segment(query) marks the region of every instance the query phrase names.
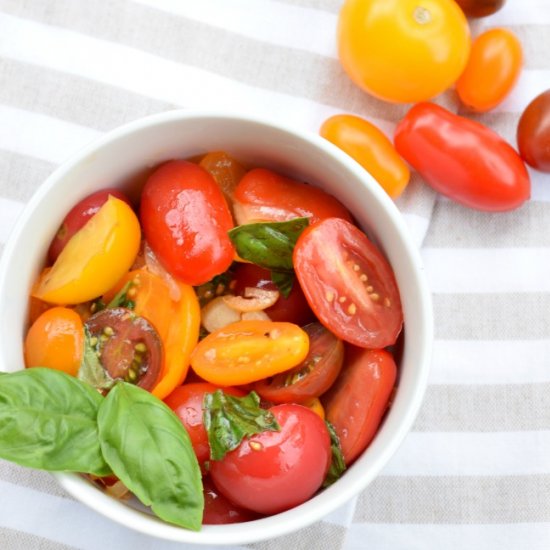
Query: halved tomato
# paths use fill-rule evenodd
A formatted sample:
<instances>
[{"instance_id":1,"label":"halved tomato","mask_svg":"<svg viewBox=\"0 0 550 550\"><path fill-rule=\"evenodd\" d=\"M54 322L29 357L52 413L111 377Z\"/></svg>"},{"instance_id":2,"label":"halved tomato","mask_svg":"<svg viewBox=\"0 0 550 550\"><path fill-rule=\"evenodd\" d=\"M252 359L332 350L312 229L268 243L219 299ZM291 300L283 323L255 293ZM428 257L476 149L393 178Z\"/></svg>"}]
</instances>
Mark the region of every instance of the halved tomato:
<instances>
[{"instance_id":1,"label":"halved tomato","mask_svg":"<svg viewBox=\"0 0 550 550\"><path fill-rule=\"evenodd\" d=\"M305 229L294 248L294 263L296 274L308 302L320 321L332 332L343 340L364 348L381 348L394 344L402 328L403 317L398 287L391 266L376 247L359 228L344 220L331 217Z\"/></svg>"}]
</instances>

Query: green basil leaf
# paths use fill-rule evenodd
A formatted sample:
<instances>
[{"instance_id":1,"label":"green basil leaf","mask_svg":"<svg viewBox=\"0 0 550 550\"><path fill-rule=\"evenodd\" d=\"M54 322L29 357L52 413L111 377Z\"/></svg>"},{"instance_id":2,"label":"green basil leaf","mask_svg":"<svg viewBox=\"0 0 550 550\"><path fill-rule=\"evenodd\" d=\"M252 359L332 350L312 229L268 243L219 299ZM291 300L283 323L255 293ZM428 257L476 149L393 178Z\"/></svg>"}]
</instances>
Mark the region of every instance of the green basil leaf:
<instances>
[{"instance_id":1,"label":"green basil leaf","mask_svg":"<svg viewBox=\"0 0 550 550\"><path fill-rule=\"evenodd\" d=\"M200 468L189 437L181 422L168 406L148 392L134 385L119 380L104 400L98 415L98 422L101 447L106 460L114 472L129 490L133 492L142 503L150 507L162 520L194 530L199 530L202 522L204 502Z\"/></svg>"},{"instance_id":2,"label":"green basil leaf","mask_svg":"<svg viewBox=\"0 0 550 550\"><path fill-rule=\"evenodd\" d=\"M290 272L285 272L271 271L271 278L277 287L279 291L283 297L288 298L292 290L295 278L294 273Z\"/></svg>"},{"instance_id":3,"label":"green basil leaf","mask_svg":"<svg viewBox=\"0 0 550 550\"><path fill-rule=\"evenodd\" d=\"M129 309L135 309L135 302L128 298L127 294L131 287L136 284L130 280L124 285L121 289L105 307L109 309L119 307L123 307Z\"/></svg>"},{"instance_id":4,"label":"green basil leaf","mask_svg":"<svg viewBox=\"0 0 550 550\"><path fill-rule=\"evenodd\" d=\"M259 407L260 400L258 395L254 392L240 398L225 394L221 389L214 392L205 394L203 403L204 417L204 425L207 432L211 452L210 459L215 460L221 460L226 453L237 448L244 438L265 431L279 431L280 427L272 413Z\"/></svg>"},{"instance_id":5,"label":"green basil leaf","mask_svg":"<svg viewBox=\"0 0 550 550\"><path fill-rule=\"evenodd\" d=\"M109 475L111 471L104 459L100 448L96 421L99 408L103 400L102 396L90 386L63 372L46 368L35 367L3 375L0 379L0 457L27 467L51 471L71 471L93 474L98 476Z\"/></svg>"},{"instance_id":6,"label":"green basil leaf","mask_svg":"<svg viewBox=\"0 0 550 550\"><path fill-rule=\"evenodd\" d=\"M292 255L294 247L298 238L309 223L309 218L297 218L284 222L255 223L238 226L229 231L229 236L236 248L237 253L241 258L252 262L261 267L275 271L293 271Z\"/></svg>"},{"instance_id":7,"label":"green basil leaf","mask_svg":"<svg viewBox=\"0 0 550 550\"><path fill-rule=\"evenodd\" d=\"M98 339L92 336L86 326L84 328L84 349L80 367L78 373L78 378L97 389L104 390L110 389L115 383L115 381L101 364Z\"/></svg>"},{"instance_id":8,"label":"green basil leaf","mask_svg":"<svg viewBox=\"0 0 550 550\"><path fill-rule=\"evenodd\" d=\"M325 422L330 435L331 443L332 459L331 464L324 481L322 487L327 487L339 479L344 471L346 470L346 467L342 452L339 438L333 426L330 422L326 421Z\"/></svg>"}]
</instances>

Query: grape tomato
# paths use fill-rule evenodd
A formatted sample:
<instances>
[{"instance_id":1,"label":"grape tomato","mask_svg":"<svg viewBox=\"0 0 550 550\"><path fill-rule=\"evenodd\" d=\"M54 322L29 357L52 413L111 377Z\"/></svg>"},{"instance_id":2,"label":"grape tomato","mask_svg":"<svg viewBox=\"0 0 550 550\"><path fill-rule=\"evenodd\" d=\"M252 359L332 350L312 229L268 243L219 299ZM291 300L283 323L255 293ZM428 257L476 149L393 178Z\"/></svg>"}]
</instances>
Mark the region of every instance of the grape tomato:
<instances>
[{"instance_id":1,"label":"grape tomato","mask_svg":"<svg viewBox=\"0 0 550 550\"><path fill-rule=\"evenodd\" d=\"M544 92L531 101L522 114L517 129L517 141L520 153L522 157L529 165L538 170L543 172L550 173L550 89Z\"/></svg>"}]
</instances>

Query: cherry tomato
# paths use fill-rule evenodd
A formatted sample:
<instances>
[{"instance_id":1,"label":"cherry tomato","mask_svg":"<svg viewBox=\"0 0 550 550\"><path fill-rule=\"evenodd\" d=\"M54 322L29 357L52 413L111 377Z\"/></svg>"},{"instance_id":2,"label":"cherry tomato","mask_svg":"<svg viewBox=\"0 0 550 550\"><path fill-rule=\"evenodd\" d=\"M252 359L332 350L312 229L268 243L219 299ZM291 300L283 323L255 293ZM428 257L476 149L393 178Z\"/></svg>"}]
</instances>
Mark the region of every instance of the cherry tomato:
<instances>
[{"instance_id":1,"label":"cherry tomato","mask_svg":"<svg viewBox=\"0 0 550 550\"><path fill-rule=\"evenodd\" d=\"M388 405L396 381L397 367L391 354L384 350L370 350L348 347L346 351L346 365L336 383L322 399L327 420L333 425L339 438L346 466L350 464L358 457L374 438Z\"/></svg>"},{"instance_id":2,"label":"cherry tomato","mask_svg":"<svg viewBox=\"0 0 550 550\"><path fill-rule=\"evenodd\" d=\"M232 262L234 251L228 232L233 226L232 217L222 192L211 175L198 165L182 160L175 160L163 164L149 177L142 192L140 213L145 238L160 261L168 271L183 282L194 286L205 283L217 275L226 271Z\"/></svg>"},{"instance_id":3,"label":"cherry tomato","mask_svg":"<svg viewBox=\"0 0 550 550\"><path fill-rule=\"evenodd\" d=\"M329 217L340 217L351 221L351 216L348 211L337 199L316 187L287 178L273 171L261 168L257 168L248 172L240 182L235 191L235 200L234 209L237 223L242 225L246 223L268 221L285 221L298 217L311 217L311 223Z\"/></svg>"},{"instance_id":4,"label":"cherry tomato","mask_svg":"<svg viewBox=\"0 0 550 550\"><path fill-rule=\"evenodd\" d=\"M314 397L300 404L312 410L316 414L323 420L325 420L325 413L324 408L319 398Z\"/></svg>"},{"instance_id":5,"label":"cherry tomato","mask_svg":"<svg viewBox=\"0 0 550 550\"><path fill-rule=\"evenodd\" d=\"M344 220L332 218L308 227L299 238L294 249L294 259L295 271L308 302L319 320L339 338L362 347L380 348L393 344L402 329L403 317L399 293L392 269L380 252L357 227Z\"/></svg>"},{"instance_id":6,"label":"cherry tomato","mask_svg":"<svg viewBox=\"0 0 550 550\"><path fill-rule=\"evenodd\" d=\"M136 215L127 203L111 195L96 214L92 216L84 226L73 235L58 257L52 268L44 272L33 291L33 296L47 302L61 305L82 303L100 296L114 286L117 282L131 266L138 252L141 238L141 229Z\"/></svg>"},{"instance_id":7,"label":"cherry tomato","mask_svg":"<svg viewBox=\"0 0 550 550\"><path fill-rule=\"evenodd\" d=\"M505 4L505 0L456 0L456 1L468 17L482 17L493 14L502 8Z\"/></svg>"},{"instance_id":8,"label":"cherry tomato","mask_svg":"<svg viewBox=\"0 0 550 550\"><path fill-rule=\"evenodd\" d=\"M78 372L82 358L84 337L83 324L78 314L73 310L62 307L54 307L41 314L31 326L25 338L24 353L26 367L32 367L41 366L63 371L75 376Z\"/></svg>"},{"instance_id":9,"label":"cherry tomato","mask_svg":"<svg viewBox=\"0 0 550 550\"><path fill-rule=\"evenodd\" d=\"M257 519L258 515L235 504L221 494L214 485L209 476L203 478L204 507L203 518L203 525L213 525L237 523L241 523Z\"/></svg>"},{"instance_id":10,"label":"cherry tomato","mask_svg":"<svg viewBox=\"0 0 550 550\"><path fill-rule=\"evenodd\" d=\"M531 166L540 171L550 173L550 89L537 96L524 111L519 122L517 132L517 140L520 153L523 159Z\"/></svg>"},{"instance_id":11,"label":"cherry tomato","mask_svg":"<svg viewBox=\"0 0 550 550\"><path fill-rule=\"evenodd\" d=\"M519 78L523 62L522 46L515 34L508 29L496 28L487 31L478 36L473 43L470 56L466 67L456 84L456 90L462 102L471 109L480 112L487 111L495 107L505 99L511 91Z\"/></svg>"},{"instance_id":12,"label":"cherry tomato","mask_svg":"<svg viewBox=\"0 0 550 550\"><path fill-rule=\"evenodd\" d=\"M271 320L276 321L290 322L301 326L313 321L314 317L298 282L296 280L288 297L280 296L276 303L272 306L264 310ZM277 286L273 282L269 271L253 264L247 263L239 263L234 270L234 276L236 281L234 290L236 294L243 295L246 287L255 287L270 290L276 290Z\"/></svg>"},{"instance_id":13,"label":"cherry tomato","mask_svg":"<svg viewBox=\"0 0 550 550\"><path fill-rule=\"evenodd\" d=\"M308 335L295 324L267 321L240 321L228 325L210 334L198 343L191 357L192 368L200 377L214 384L228 386L247 384L292 368L303 361L308 353L309 343Z\"/></svg>"},{"instance_id":14,"label":"cherry tomato","mask_svg":"<svg viewBox=\"0 0 550 550\"><path fill-rule=\"evenodd\" d=\"M338 47L339 57L344 69L355 83L369 93L383 100L408 103L427 100L439 94L451 86L458 78L466 65L470 49L470 36L468 24L463 12L453 0L346 0L340 13L338 28Z\"/></svg>"},{"instance_id":15,"label":"cherry tomato","mask_svg":"<svg viewBox=\"0 0 550 550\"><path fill-rule=\"evenodd\" d=\"M410 174L408 166L398 154L390 140L375 126L366 120L352 115L335 115L324 122L320 130L320 135L330 141L352 157L368 171L392 198L397 198L403 191L409 182Z\"/></svg>"},{"instance_id":16,"label":"cherry tomato","mask_svg":"<svg viewBox=\"0 0 550 550\"><path fill-rule=\"evenodd\" d=\"M211 461L211 477L219 491L238 505L262 514L274 514L301 504L314 495L323 482L331 461L330 438L325 424L315 413L303 406L294 404L284 404L270 408L281 428L281 431L266 431L244 440L239 447L226 455L221 461Z\"/></svg>"},{"instance_id":17,"label":"cherry tomato","mask_svg":"<svg viewBox=\"0 0 550 550\"><path fill-rule=\"evenodd\" d=\"M422 103L414 106L396 128L395 144L398 151L422 176L435 190L468 207L489 211L504 211L517 208L530 197L530 179L524 164L514 149L496 133L479 123L454 114L436 104Z\"/></svg>"},{"instance_id":18,"label":"cherry tomato","mask_svg":"<svg viewBox=\"0 0 550 550\"><path fill-rule=\"evenodd\" d=\"M173 296L173 290L163 278L150 272L146 268L130 271L103 299L107 304L123 286L131 281L131 286L128 293L135 304L134 310L136 314L145 318L153 325L163 344L164 354L160 377L151 392L161 400L183 382L188 371L191 353L198 341L200 325L200 308L193 287L177 281L173 281L177 295Z\"/></svg>"},{"instance_id":19,"label":"cherry tomato","mask_svg":"<svg viewBox=\"0 0 550 550\"><path fill-rule=\"evenodd\" d=\"M116 189L105 189L94 193L85 198L74 206L66 216L50 245L48 252L48 258L51 264L53 264L71 237L80 229L81 229L90 218L99 211L100 207L106 202L110 195L124 201L131 207L129 199L120 191Z\"/></svg>"},{"instance_id":20,"label":"cherry tomato","mask_svg":"<svg viewBox=\"0 0 550 550\"><path fill-rule=\"evenodd\" d=\"M199 383L184 384L178 387L163 400L177 415L186 429L190 437L195 453L200 464L202 464L210 458L210 450L207 433L204 427L203 420L203 402L205 393L214 393L220 387L209 383ZM227 394L239 397L243 397L246 393L236 388L226 387L222 390Z\"/></svg>"},{"instance_id":21,"label":"cherry tomato","mask_svg":"<svg viewBox=\"0 0 550 550\"><path fill-rule=\"evenodd\" d=\"M342 341L335 336L319 323L313 323L302 328L308 335L310 343L308 355L302 363L294 368L274 376L258 381L254 386L254 390L263 398L274 403L294 402L303 403L321 395L329 389L335 381L342 367L344 356L344 347Z\"/></svg>"},{"instance_id":22,"label":"cherry tomato","mask_svg":"<svg viewBox=\"0 0 550 550\"><path fill-rule=\"evenodd\" d=\"M161 369L163 349L160 340L153 326L145 319L136 315L130 310L123 308L109 308L101 311L91 316L86 322L86 326L92 338L95 339L101 365L113 379L120 379L136 384L145 389L149 390L155 385Z\"/></svg>"}]
</instances>

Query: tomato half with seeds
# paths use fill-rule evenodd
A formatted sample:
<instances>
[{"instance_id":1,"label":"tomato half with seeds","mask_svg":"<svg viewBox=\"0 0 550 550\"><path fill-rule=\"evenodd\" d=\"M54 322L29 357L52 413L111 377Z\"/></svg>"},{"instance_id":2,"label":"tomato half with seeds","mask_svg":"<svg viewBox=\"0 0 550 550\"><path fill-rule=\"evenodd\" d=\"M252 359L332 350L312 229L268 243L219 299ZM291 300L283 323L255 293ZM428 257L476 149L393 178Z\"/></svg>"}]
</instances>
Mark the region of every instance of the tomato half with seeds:
<instances>
[{"instance_id":1,"label":"tomato half with seeds","mask_svg":"<svg viewBox=\"0 0 550 550\"><path fill-rule=\"evenodd\" d=\"M91 316L85 324L90 336L90 343L98 355L101 364L110 377L116 380L123 380L138 385L144 389L149 390L154 386L158 378L162 364L163 352L159 336L153 326L145 319L136 315L132 311L125 308L112 308L103 310Z\"/></svg>"},{"instance_id":2,"label":"tomato half with seeds","mask_svg":"<svg viewBox=\"0 0 550 550\"><path fill-rule=\"evenodd\" d=\"M348 346L346 350L346 365L336 383L322 399L325 409L326 418L333 426L339 438L346 466L351 464L365 449L373 439L387 410L397 377L397 367L391 354L384 350L367 350Z\"/></svg>"},{"instance_id":3,"label":"tomato half with seeds","mask_svg":"<svg viewBox=\"0 0 550 550\"><path fill-rule=\"evenodd\" d=\"M296 274L310 306L323 325L341 339L361 347L372 348L382 348L394 344L402 328L403 317L398 287L391 267L378 249L359 228L344 220L331 218L308 227L299 238L296 244L293 257Z\"/></svg>"},{"instance_id":4,"label":"tomato half with seeds","mask_svg":"<svg viewBox=\"0 0 550 550\"><path fill-rule=\"evenodd\" d=\"M254 385L254 390L263 398L274 403L294 402L303 403L321 395L329 389L337 378L343 364L344 356L344 347L343 342L319 323L312 323L302 328L308 335L310 343L308 355L302 363L292 369L272 377L261 380Z\"/></svg>"}]
</instances>

